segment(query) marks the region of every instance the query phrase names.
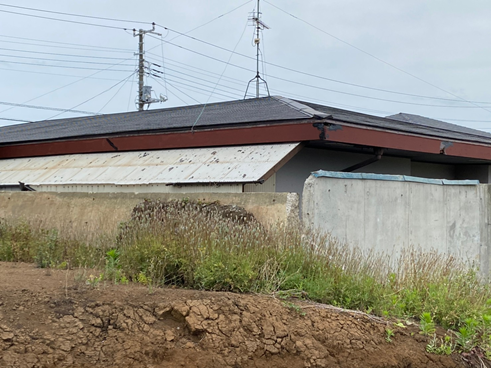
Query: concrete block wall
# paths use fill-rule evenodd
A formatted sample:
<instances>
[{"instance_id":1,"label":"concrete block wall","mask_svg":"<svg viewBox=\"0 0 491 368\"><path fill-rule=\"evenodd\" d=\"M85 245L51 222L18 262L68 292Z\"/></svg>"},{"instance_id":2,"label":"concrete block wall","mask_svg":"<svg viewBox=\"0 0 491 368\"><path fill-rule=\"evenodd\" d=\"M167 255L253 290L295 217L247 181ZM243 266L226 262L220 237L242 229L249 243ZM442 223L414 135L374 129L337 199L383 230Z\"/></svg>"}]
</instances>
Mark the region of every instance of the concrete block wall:
<instances>
[{"instance_id":1,"label":"concrete block wall","mask_svg":"<svg viewBox=\"0 0 491 368\"><path fill-rule=\"evenodd\" d=\"M480 185L475 182L462 182L367 174L355 174L333 173L332 177L310 176L304 187L302 212L303 220L306 225L329 233L343 243L365 249L372 249L396 259L404 248L412 247L454 255L479 267L484 274L489 274L489 251L488 247L490 218L489 210L491 196L489 185Z\"/></svg>"},{"instance_id":2,"label":"concrete block wall","mask_svg":"<svg viewBox=\"0 0 491 368\"><path fill-rule=\"evenodd\" d=\"M288 223L298 220L298 194L294 193L183 193L179 194L145 193L64 193L42 192L1 192L0 197L0 218L12 220L26 221L32 225L48 229L57 228L61 234L72 236L98 236L104 234L112 235L116 232L120 223L129 220L133 208L146 199L153 200L173 200L186 198L207 203L217 201L224 205L231 204L242 207L253 214L262 224Z\"/></svg>"}]
</instances>

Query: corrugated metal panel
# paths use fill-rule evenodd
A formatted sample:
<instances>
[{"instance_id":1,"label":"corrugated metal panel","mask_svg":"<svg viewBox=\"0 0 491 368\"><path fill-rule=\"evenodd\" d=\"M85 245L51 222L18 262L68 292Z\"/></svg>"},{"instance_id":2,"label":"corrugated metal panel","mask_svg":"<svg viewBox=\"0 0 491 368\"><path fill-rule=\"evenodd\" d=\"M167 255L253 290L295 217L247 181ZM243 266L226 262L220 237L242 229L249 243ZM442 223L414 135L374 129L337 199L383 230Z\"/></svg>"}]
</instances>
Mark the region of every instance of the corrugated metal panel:
<instances>
[{"instance_id":1,"label":"corrugated metal panel","mask_svg":"<svg viewBox=\"0 0 491 368\"><path fill-rule=\"evenodd\" d=\"M242 146L164 150L142 152L124 152L27 158L0 160L0 184L14 184L21 182L31 185L131 185L222 183L248 183L262 181L280 161L297 147L299 143L283 144Z\"/></svg>"},{"instance_id":2,"label":"corrugated metal panel","mask_svg":"<svg viewBox=\"0 0 491 368\"><path fill-rule=\"evenodd\" d=\"M107 193L123 192L152 193L242 193L242 184L204 185L206 184L186 185L168 185L162 184L140 185L59 185L44 185L32 186L36 191L47 192L91 192L98 193L102 192Z\"/></svg>"},{"instance_id":3,"label":"corrugated metal panel","mask_svg":"<svg viewBox=\"0 0 491 368\"><path fill-rule=\"evenodd\" d=\"M276 192L276 173L263 183L248 183L244 185L244 192Z\"/></svg>"}]
</instances>

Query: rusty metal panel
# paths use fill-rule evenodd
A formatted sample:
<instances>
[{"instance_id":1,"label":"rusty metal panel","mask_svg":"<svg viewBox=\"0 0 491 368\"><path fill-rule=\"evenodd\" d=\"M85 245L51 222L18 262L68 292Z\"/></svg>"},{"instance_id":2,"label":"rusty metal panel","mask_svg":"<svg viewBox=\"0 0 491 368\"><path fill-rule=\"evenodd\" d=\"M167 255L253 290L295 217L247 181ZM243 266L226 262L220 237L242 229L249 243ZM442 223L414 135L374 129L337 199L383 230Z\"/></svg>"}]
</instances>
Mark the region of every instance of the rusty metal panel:
<instances>
[{"instance_id":1,"label":"rusty metal panel","mask_svg":"<svg viewBox=\"0 0 491 368\"><path fill-rule=\"evenodd\" d=\"M0 184L14 184L21 182L31 185L125 185L181 184L220 183L253 183L268 179L277 164L298 147L300 143L279 144L183 149L87 154L78 154L58 156L8 159L0 160Z\"/></svg>"}]
</instances>

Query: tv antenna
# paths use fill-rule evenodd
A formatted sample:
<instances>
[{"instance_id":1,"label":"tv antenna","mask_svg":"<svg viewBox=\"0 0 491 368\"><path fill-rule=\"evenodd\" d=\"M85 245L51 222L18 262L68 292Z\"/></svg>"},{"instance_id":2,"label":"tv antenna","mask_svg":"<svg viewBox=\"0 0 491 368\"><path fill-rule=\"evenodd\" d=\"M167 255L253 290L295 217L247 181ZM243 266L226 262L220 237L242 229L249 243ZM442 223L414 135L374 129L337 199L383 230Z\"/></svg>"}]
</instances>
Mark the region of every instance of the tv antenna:
<instances>
[{"instance_id":1,"label":"tv antenna","mask_svg":"<svg viewBox=\"0 0 491 368\"><path fill-rule=\"evenodd\" d=\"M139 56L139 60L138 73L139 77L138 90L138 95L136 101L137 106L138 104L138 111L142 111L145 105L149 105L156 102L163 102L167 101L167 97L162 95L157 99L152 97L152 86L144 86L144 76L146 73L153 76L160 78L161 77L153 73L163 73L159 71L151 68L151 64L160 67L160 66L156 64L145 62L144 55L144 36L146 33L150 33L162 36L160 33L155 32L155 23L152 23L152 30L147 30L139 29L138 33L135 28L133 30L133 37L139 36L139 52L134 54ZM145 67L149 71L145 72ZM149 65L144 65L147 63Z\"/></svg>"},{"instance_id":2,"label":"tv antenna","mask_svg":"<svg viewBox=\"0 0 491 368\"><path fill-rule=\"evenodd\" d=\"M254 15L254 11L249 19L253 22L253 24L256 29L256 36L254 39L254 43L256 47L256 61L257 67L256 72L256 76L248 82L247 88L244 96L244 100L246 98L251 82L255 81L256 87L256 98L259 98L259 89L261 81L265 86L269 97L270 96L269 89L267 82L260 75L260 70L259 72L260 64L260 32L264 29L271 29L261 20L260 5L260 0L257 0L257 10Z\"/></svg>"}]
</instances>

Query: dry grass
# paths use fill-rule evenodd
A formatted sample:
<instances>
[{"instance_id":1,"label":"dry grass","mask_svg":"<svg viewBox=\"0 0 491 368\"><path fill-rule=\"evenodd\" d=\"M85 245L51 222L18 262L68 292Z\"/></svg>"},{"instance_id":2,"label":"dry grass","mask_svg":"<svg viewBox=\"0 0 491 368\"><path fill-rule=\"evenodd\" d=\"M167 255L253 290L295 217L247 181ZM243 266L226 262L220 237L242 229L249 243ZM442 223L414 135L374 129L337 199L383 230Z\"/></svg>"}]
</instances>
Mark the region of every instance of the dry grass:
<instances>
[{"instance_id":1,"label":"dry grass","mask_svg":"<svg viewBox=\"0 0 491 368\"><path fill-rule=\"evenodd\" d=\"M408 250L396 261L341 244L325 235L308 232L298 227L278 226L266 229L251 218L245 218L238 212L229 213L218 206L181 202L170 203L147 202L135 209L132 220L122 225L117 237L100 238L89 242L74 238L62 238L53 230L33 229L24 224L12 225L4 221L0 223L0 261L34 261L41 267L55 267L69 265L76 267L99 267L113 281L130 280L155 287L169 285L199 289L266 293L281 292L287 295L300 295L315 301L345 308L367 311L377 315L417 318L425 312L430 312L435 321L447 327L457 328L467 319L490 314L488 301L491 297L489 285L480 281L476 270L467 267L452 257L430 252L426 253L415 249Z\"/></svg>"}]
</instances>

